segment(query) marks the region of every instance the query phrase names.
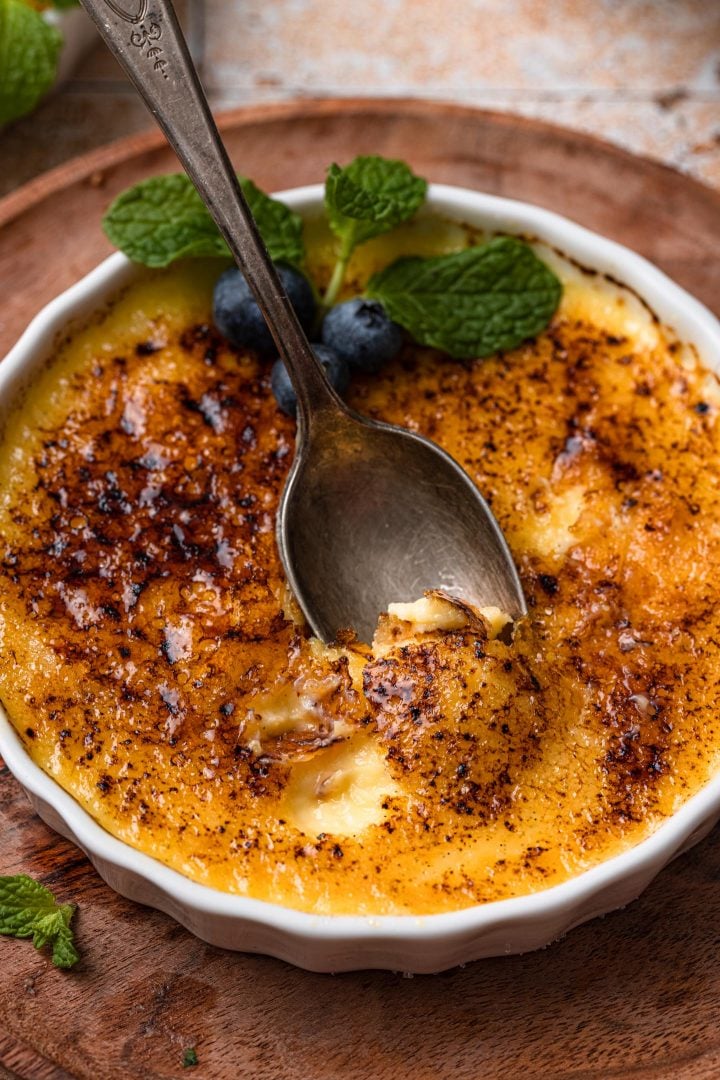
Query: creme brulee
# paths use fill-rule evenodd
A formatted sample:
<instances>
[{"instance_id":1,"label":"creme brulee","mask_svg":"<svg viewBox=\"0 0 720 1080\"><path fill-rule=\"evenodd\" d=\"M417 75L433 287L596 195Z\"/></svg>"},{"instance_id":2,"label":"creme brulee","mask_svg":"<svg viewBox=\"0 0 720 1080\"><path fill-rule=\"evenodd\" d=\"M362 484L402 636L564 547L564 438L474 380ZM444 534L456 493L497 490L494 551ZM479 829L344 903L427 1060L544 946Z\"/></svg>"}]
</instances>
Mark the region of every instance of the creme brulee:
<instances>
[{"instance_id":1,"label":"creme brulee","mask_svg":"<svg viewBox=\"0 0 720 1080\"><path fill-rule=\"evenodd\" d=\"M348 396L353 408L429 435L461 462L487 497L516 558L531 609L508 645L500 612L472 613L438 596L404 597L381 620L374 644L325 647L307 635L285 587L275 545L275 512L294 449L294 424L277 410L269 388L269 362L230 349L210 326L210 295L218 264L193 263L141 276L102 317L64 343L7 425L0 447L0 697L32 757L112 834L203 884L317 913L435 913L543 889L595 865L644 838L708 780L720 763L720 386L632 294L543 251L566 284L561 308L548 331L509 354L463 363L412 345L378 375L355 377ZM402 250L435 253L465 242L463 229L422 220L364 249L354 268L358 279ZM330 261L318 227L311 259L321 281Z\"/></svg>"}]
</instances>

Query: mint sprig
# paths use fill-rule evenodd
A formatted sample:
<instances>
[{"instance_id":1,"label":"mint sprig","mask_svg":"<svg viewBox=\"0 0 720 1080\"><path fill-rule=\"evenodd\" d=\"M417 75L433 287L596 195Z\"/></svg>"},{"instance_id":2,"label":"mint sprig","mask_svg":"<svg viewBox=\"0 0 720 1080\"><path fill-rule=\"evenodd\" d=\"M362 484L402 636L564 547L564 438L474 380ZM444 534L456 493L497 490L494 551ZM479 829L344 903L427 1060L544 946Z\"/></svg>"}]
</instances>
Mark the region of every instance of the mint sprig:
<instances>
[{"instance_id":1,"label":"mint sprig","mask_svg":"<svg viewBox=\"0 0 720 1080\"><path fill-rule=\"evenodd\" d=\"M344 169L333 163L328 170L325 188L325 204L330 227L340 242L337 262L324 297L324 306L329 307L334 302L342 284L350 257L357 246L388 231L413 217L424 201L427 193L427 182L414 174L406 163L377 156L358 156Z\"/></svg>"},{"instance_id":2,"label":"mint sprig","mask_svg":"<svg viewBox=\"0 0 720 1080\"><path fill-rule=\"evenodd\" d=\"M52 85L55 79L62 38L58 31L46 22L41 13L21 0L0 0L0 126L31 111Z\"/></svg>"},{"instance_id":3,"label":"mint sprig","mask_svg":"<svg viewBox=\"0 0 720 1080\"><path fill-rule=\"evenodd\" d=\"M343 250L351 250L358 245L395 227L413 216L425 200L428 182L414 174L405 162L374 156L358 156L344 169L333 163L328 170L325 191L325 200L330 226L342 243Z\"/></svg>"},{"instance_id":4,"label":"mint sprig","mask_svg":"<svg viewBox=\"0 0 720 1080\"><path fill-rule=\"evenodd\" d=\"M121 193L111 205L103 219L103 228L110 241L132 260L154 268L164 267L180 258L216 256L229 256L229 251L214 222L191 182L184 174L171 174L152 178L141 182ZM282 203L266 195L250 179L240 178L240 184L263 240L273 261L299 266L304 258L303 224L301 218Z\"/></svg>"},{"instance_id":5,"label":"mint sprig","mask_svg":"<svg viewBox=\"0 0 720 1080\"><path fill-rule=\"evenodd\" d=\"M557 308L562 290L561 282L524 241L513 237L497 237L490 242L437 258L403 257L370 278L365 295L382 303L389 317L407 330L421 344L435 347L457 358L481 357L513 348L545 328ZM152 267L163 267L181 257L229 255L228 249L188 177L180 174L147 179L122 193L109 209L102 223L108 238L132 259ZM329 166L324 197L328 221L339 242L337 262L322 302L325 309L335 302L345 276L350 257L358 245L392 229L413 216L426 198L427 184L404 163L375 156L358 157L346 167ZM247 178L240 182L272 260L302 267L305 257L302 219L282 203L268 196Z\"/></svg>"},{"instance_id":6,"label":"mint sprig","mask_svg":"<svg viewBox=\"0 0 720 1080\"><path fill-rule=\"evenodd\" d=\"M559 279L536 255L527 243L512 237L499 237L479 246L436 258L401 258L372 277L367 286L366 295L381 302L390 318L408 330L418 343L440 349L456 358L483 357L499 351L512 349L545 328L557 308L562 289Z\"/></svg>"},{"instance_id":7,"label":"mint sprig","mask_svg":"<svg viewBox=\"0 0 720 1080\"><path fill-rule=\"evenodd\" d=\"M76 909L74 905L57 903L52 893L40 883L25 875L0 876L0 934L21 938L32 938L34 946L39 949L47 945L52 947L52 960L55 966L65 969L71 968L79 959L74 943L71 921Z\"/></svg>"}]
</instances>

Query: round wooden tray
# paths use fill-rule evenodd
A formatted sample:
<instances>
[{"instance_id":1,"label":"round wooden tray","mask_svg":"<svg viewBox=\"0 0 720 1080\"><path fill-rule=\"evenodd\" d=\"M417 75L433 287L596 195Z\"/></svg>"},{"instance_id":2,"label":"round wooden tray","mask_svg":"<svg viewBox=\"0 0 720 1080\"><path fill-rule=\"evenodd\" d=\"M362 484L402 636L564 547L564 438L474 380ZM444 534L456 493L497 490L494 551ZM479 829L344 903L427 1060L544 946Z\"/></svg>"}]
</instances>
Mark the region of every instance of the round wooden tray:
<instances>
[{"instance_id":1,"label":"round wooden tray","mask_svg":"<svg viewBox=\"0 0 720 1080\"><path fill-rule=\"evenodd\" d=\"M720 1038L717 1021L720 992L720 836L718 832L667 869L641 899L626 910L577 929L566 940L539 954L485 961L446 974L409 980L385 972L327 976L305 974L275 960L227 953L202 944L167 917L120 899L105 886L82 855L37 820L5 768L0 773L0 874L25 872L39 877L63 899L80 903L76 932L84 960L70 975L56 971L29 943L0 938L0 1077L148 1080L181 1076L183 1049L197 1047L197 1077L266 1080L390 1080L400 1076L472 1078L550 1077L556 1080L633 1077L711 1078L720 1075ZM585 136L531 121L444 104L379 100L305 103L240 110L221 117L221 127L237 168L270 190L322 180L328 163L371 152L405 159L427 178L525 199L556 210L643 253L720 313L720 195L668 169ZM153 173L178 170L173 154L155 133L126 140L55 169L0 202L0 357L11 346L34 313L109 252L99 221L110 199L127 185Z\"/></svg>"}]
</instances>

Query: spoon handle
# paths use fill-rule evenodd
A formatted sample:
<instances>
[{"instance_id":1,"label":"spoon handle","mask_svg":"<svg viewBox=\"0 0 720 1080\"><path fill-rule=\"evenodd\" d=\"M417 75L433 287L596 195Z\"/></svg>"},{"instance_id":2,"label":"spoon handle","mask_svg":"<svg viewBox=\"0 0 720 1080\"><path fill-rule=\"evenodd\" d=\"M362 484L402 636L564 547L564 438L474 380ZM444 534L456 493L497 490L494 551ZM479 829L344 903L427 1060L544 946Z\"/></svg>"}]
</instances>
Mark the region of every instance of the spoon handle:
<instances>
[{"instance_id":1,"label":"spoon handle","mask_svg":"<svg viewBox=\"0 0 720 1080\"><path fill-rule=\"evenodd\" d=\"M222 142L170 0L81 0L105 41L141 95L199 193L249 283L291 377L297 395L299 430L303 430L317 412L328 408L344 409L313 353L292 306L283 291L277 275L258 232Z\"/></svg>"}]
</instances>

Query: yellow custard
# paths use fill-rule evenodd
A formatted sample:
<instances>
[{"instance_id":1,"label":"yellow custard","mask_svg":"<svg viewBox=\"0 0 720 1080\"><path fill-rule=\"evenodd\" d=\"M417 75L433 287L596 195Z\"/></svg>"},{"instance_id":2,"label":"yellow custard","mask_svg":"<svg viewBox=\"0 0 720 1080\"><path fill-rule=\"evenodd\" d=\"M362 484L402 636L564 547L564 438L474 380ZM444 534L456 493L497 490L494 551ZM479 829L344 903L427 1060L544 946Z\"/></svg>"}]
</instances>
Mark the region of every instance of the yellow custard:
<instances>
[{"instance_id":1,"label":"yellow custard","mask_svg":"<svg viewBox=\"0 0 720 1080\"><path fill-rule=\"evenodd\" d=\"M347 400L358 410L429 435L461 462L489 500L516 558L531 611L508 645L499 612L476 615L437 597L403 597L382 619L374 642L322 647L304 628L285 587L275 546L274 513L293 455L294 423L277 411L269 387L269 361L230 349L210 326L210 296L220 264L202 261L142 275L94 324L70 336L12 417L0 441L0 696L30 755L111 833L201 883L312 912L372 914L441 912L546 888L597 864L649 835L714 773L720 760L720 444L718 380L632 294L543 250L565 282L563 302L549 330L509 354L460 363L411 344L378 375L355 377ZM463 229L423 219L368 247L354 264L356 282L400 252L438 253L470 241ZM321 282L331 266L326 237L313 225L311 263Z\"/></svg>"}]
</instances>

